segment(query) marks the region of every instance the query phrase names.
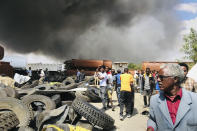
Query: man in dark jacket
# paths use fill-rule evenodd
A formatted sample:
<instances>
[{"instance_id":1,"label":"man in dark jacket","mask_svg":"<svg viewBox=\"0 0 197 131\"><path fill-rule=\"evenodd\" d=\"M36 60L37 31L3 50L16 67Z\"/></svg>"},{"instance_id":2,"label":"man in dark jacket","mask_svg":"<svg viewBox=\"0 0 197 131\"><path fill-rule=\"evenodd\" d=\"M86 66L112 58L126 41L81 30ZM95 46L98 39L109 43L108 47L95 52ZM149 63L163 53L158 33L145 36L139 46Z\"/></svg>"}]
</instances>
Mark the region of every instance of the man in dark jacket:
<instances>
[{"instance_id":1,"label":"man in dark jacket","mask_svg":"<svg viewBox=\"0 0 197 131\"><path fill-rule=\"evenodd\" d=\"M142 84L143 90L142 88L143 92L144 102L144 107L145 107L149 106L150 102L150 98L152 94L154 87L154 79L151 73L150 68L146 68L146 72L142 78ZM147 97L148 99L148 104L147 101Z\"/></svg>"}]
</instances>

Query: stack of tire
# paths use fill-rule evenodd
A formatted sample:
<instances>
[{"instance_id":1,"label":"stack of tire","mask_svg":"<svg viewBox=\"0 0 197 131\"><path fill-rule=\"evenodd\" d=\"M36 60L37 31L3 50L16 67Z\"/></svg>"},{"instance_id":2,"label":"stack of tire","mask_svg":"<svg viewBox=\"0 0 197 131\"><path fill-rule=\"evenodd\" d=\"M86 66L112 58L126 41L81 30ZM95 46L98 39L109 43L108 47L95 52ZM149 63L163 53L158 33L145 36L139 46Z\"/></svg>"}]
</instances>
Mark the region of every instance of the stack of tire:
<instances>
[{"instance_id":1,"label":"stack of tire","mask_svg":"<svg viewBox=\"0 0 197 131\"><path fill-rule=\"evenodd\" d=\"M3 85L1 85L0 88L0 131L9 130L14 128L15 130L22 131L31 131L32 129L28 127L34 118L37 111L38 110L33 110L32 104L35 102L39 102L43 104L44 106L44 110L51 110L56 108L56 106L55 102L48 97L47 96L39 95L31 95L23 97L22 100L17 99L18 97L16 90L14 88Z\"/></svg>"}]
</instances>

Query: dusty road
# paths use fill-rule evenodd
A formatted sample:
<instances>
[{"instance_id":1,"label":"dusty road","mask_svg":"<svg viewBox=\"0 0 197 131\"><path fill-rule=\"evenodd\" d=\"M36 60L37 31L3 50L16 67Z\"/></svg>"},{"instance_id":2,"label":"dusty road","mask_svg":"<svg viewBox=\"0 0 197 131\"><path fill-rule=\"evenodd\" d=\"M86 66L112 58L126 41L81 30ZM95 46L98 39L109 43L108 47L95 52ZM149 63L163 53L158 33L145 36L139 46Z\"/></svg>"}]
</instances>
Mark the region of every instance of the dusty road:
<instances>
[{"instance_id":1,"label":"dusty road","mask_svg":"<svg viewBox=\"0 0 197 131\"><path fill-rule=\"evenodd\" d=\"M114 100L114 105L116 106L115 111L113 111L110 109L109 109L105 112L115 119L115 123L116 129L113 130L116 131L126 131L131 130L140 131L144 131L146 130L146 126L148 118L147 116L140 114L145 110L149 110L144 108L143 107L143 98L139 93L135 93L135 108L133 114L131 118L125 118L124 121L120 121L119 118L119 106L116 105L118 104L117 101L116 95L114 92L113 96ZM99 108L103 107L101 103L95 103L92 105L94 105Z\"/></svg>"}]
</instances>

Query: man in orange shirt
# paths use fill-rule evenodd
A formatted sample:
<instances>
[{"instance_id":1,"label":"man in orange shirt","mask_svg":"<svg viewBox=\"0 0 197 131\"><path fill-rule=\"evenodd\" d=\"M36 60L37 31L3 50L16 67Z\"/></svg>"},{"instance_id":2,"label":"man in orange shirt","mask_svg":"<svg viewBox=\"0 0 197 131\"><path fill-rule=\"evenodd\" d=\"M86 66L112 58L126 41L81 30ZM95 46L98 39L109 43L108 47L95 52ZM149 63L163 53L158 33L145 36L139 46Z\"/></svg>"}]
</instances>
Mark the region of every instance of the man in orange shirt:
<instances>
[{"instance_id":1,"label":"man in orange shirt","mask_svg":"<svg viewBox=\"0 0 197 131\"><path fill-rule=\"evenodd\" d=\"M128 73L128 68L125 68L124 70L124 74L121 74L120 77L121 82L120 95L120 120L123 120L123 114L124 104L126 108L126 114L129 119L131 116L131 112L132 96L132 90L131 86L133 86L133 77L132 75Z\"/></svg>"}]
</instances>

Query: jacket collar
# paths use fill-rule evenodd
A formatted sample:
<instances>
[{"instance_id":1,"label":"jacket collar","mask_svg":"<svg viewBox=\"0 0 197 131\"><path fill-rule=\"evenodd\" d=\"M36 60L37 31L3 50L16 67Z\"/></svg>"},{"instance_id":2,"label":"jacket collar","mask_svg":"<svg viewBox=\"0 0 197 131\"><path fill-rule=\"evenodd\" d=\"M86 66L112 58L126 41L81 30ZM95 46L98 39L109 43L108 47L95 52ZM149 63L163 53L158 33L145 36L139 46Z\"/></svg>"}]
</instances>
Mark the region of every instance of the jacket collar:
<instances>
[{"instance_id":1,"label":"jacket collar","mask_svg":"<svg viewBox=\"0 0 197 131\"><path fill-rule=\"evenodd\" d=\"M146 73L144 73L144 78L146 78L145 75L146 77ZM149 77L152 77L151 73L150 72Z\"/></svg>"},{"instance_id":2,"label":"jacket collar","mask_svg":"<svg viewBox=\"0 0 197 131\"><path fill-rule=\"evenodd\" d=\"M172 128L176 127L180 122L182 119L190 109L190 105L192 102L191 98L188 92L189 91L186 91L183 87L182 89L182 95L181 102L180 102L176 118L176 121L174 125L173 125L169 112L167 105L166 99L164 95L164 92L161 91L159 97L158 104L159 102L159 107L164 116L167 120Z\"/></svg>"}]
</instances>

